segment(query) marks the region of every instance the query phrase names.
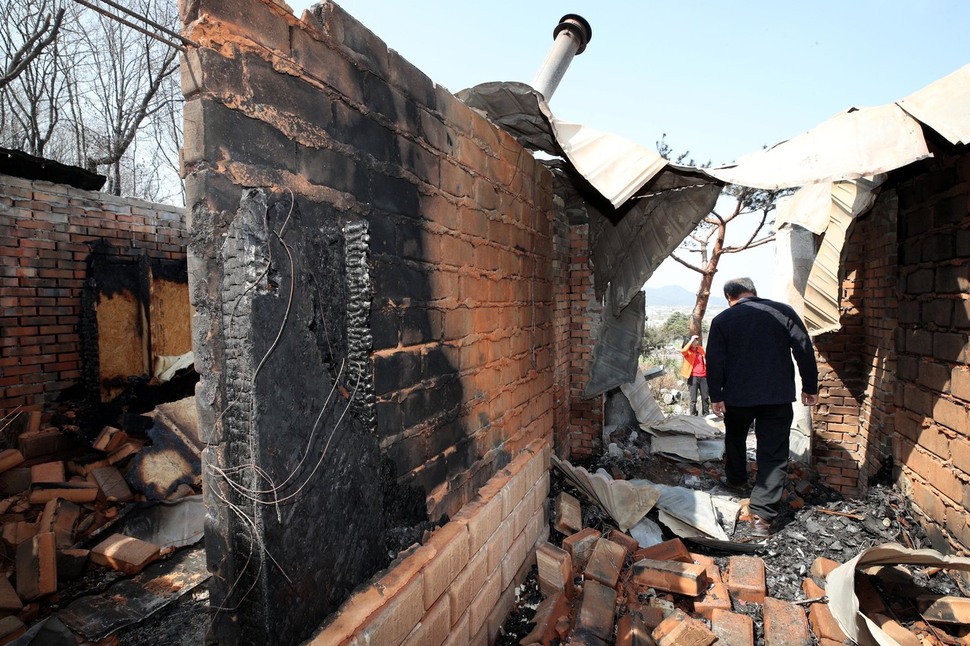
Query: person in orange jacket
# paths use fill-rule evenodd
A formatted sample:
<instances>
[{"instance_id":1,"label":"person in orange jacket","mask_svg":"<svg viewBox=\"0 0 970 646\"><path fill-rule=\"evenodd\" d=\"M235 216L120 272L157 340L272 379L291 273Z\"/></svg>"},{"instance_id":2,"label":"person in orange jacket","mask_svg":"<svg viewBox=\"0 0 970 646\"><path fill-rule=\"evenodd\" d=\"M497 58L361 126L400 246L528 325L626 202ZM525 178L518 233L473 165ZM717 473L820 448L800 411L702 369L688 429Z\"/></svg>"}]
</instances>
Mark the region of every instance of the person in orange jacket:
<instances>
[{"instance_id":1,"label":"person in orange jacket","mask_svg":"<svg viewBox=\"0 0 970 646\"><path fill-rule=\"evenodd\" d=\"M690 414L697 416L697 395L700 390L702 415L707 416L709 412L709 393L707 381L707 362L705 352L697 335L693 335L681 349L684 360L680 373L681 377L687 379L689 386Z\"/></svg>"}]
</instances>

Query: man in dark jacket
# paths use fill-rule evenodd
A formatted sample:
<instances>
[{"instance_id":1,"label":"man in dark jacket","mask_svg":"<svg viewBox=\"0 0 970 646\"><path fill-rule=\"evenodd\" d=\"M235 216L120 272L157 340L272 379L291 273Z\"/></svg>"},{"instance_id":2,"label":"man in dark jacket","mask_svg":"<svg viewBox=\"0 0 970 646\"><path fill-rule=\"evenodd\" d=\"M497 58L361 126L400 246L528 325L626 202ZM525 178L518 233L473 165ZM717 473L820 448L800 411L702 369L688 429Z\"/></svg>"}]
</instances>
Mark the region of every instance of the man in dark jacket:
<instances>
[{"instance_id":1,"label":"man in dark jacket","mask_svg":"<svg viewBox=\"0 0 970 646\"><path fill-rule=\"evenodd\" d=\"M725 479L728 486L739 489L747 484L746 436L753 421L757 442L757 479L750 496L751 534L757 537L767 537L771 534L770 524L776 515L776 506L781 499L786 478L789 453L789 434L793 416L792 402L796 400L793 355L802 381L801 402L810 407L817 402L818 371L811 341L804 324L792 308L785 304L758 297L751 278L740 278L726 282L723 291L730 307L713 318L708 339L708 382L712 411L725 419Z\"/></svg>"}]
</instances>

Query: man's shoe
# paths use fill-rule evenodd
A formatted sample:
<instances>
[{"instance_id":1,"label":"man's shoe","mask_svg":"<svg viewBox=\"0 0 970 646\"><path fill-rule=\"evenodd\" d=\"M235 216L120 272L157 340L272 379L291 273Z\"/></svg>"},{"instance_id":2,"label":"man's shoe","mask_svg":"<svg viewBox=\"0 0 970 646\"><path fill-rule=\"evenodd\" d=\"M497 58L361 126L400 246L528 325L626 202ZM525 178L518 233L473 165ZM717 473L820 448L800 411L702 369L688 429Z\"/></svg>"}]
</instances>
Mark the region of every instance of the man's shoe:
<instances>
[{"instance_id":1,"label":"man's shoe","mask_svg":"<svg viewBox=\"0 0 970 646\"><path fill-rule=\"evenodd\" d=\"M740 482L736 483L728 480L725 476L721 476L719 479L720 484L725 488L733 492L740 494L746 494L748 490L747 482Z\"/></svg>"},{"instance_id":2,"label":"man's shoe","mask_svg":"<svg viewBox=\"0 0 970 646\"><path fill-rule=\"evenodd\" d=\"M750 522L750 536L757 538L767 538L771 536L770 521L762 518L756 515L752 515Z\"/></svg>"}]
</instances>

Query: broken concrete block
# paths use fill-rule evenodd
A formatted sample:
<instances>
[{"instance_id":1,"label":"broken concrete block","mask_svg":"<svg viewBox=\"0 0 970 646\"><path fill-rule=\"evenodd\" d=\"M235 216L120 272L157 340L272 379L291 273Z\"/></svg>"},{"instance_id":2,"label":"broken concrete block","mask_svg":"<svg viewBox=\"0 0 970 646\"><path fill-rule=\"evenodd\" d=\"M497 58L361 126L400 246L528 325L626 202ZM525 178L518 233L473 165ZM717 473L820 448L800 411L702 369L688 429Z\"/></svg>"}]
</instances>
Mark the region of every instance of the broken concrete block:
<instances>
[{"instance_id":1,"label":"broken concrete block","mask_svg":"<svg viewBox=\"0 0 970 646\"><path fill-rule=\"evenodd\" d=\"M760 604L764 601L766 593L765 565L761 558L745 556L732 556L729 560L727 585L732 597L741 601Z\"/></svg>"},{"instance_id":2,"label":"broken concrete block","mask_svg":"<svg viewBox=\"0 0 970 646\"><path fill-rule=\"evenodd\" d=\"M724 610L717 609L713 611L711 620L712 630L717 637L719 646L754 646L754 624L752 618L748 616Z\"/></svg>"},{"instance_id":3,"label":"broken concrete block","mask_svg":"<svg viewBox=\"0 0 970 646\"><path fill-rule=\"evenodd\" d=\"M615 646L655 646L655 641L652 636L652 632L639 616L632 614L626 614L619 618L616 627L616 635Z\"/></svg>"},{"instance_id":4,"label":"broken concrete block","mask_svg":"<svg viewBox=\"0 0 970 646\"><path fill-rule=\"evenodd\" d=\"M38 533L45 532L54 532L56 544L59 549L70 547L74 542L75 529L81 510L79 506L73 502L57 498L50 500L46 503L38 524Z\"/></svg>"},{"instance_id":5,"label":"broken concrete block","mask_svg":"<svg viewBox=\"0 0 970 646\"><path fill-rule=\"evenodd\" d=\"M26 625L18 618L14 616L8 616L0 619L0 644L7 644L15 640L26 632Z\"/></svg>"},{"instance_id":6,"label":"broken concrete block","mask_svg":"<svg viewBox=\"0 0 970 646\"><path fill-rule=\"evenodd\" d=\"M53 533L47 532L33 537L18 546L16 556L16 590L21 599L30 601L55 592L57 588L56 555L55 537Z\"/></svg>"},{"instance_id":7,"label":"broken concrete block","mask_svg":"<svg viewBox=\"0 0 970 646\"><path fill-rule=\"evenodd\" d=\"M571 597L572 581L572 565L569 553L547 542L539 547L536 552L539 585L543 595L550 597L558 592L562 592Z\"/></svg>"},{"instance_id":8,"label":"broken concrete block","mask_svg":"<svg viewBox=\"0 0 970 646\"><path fill-rule=\"evenodd\" d=\"M60 483L66 481L64 461L51 461L31 466L31 480L32 484L45 483Z\"/></svg>"},{"instance_id":9,"label":"broken concrete block","mask_svg":"<svg viewBox=\"0 0 970 646\"><path fill-rule=\"evenodd\" d=\"M22 602L8 579L4 576L0 576L0 611L19 612L23 607Z\"/></svg>"},{"instance_id":10,"label":"broken concrete block","mask_svg":"<svg viewBox=\"0 0 970 646\"><path fill-rule=\"evenodd\" d=\"M681 612L677 611L662 622L653 631L652 635L659 646L708 646L718 640L716 635L702 622Z\"/></svg>"},{"instance_id":11,"label":"broken concrete block","mask_svg":"<svg viewBox=\"0 0 970 646\"><path fill-rule=\"evenodd\" d=\"M811 577L805 577L802 582L802 590L806 599L811 599L820 598L825 596L825 591Z\"/></svg>"},{"instance_id":12,"label":"broken concrete block","mask_svg":"<svg viewBox=\"0 0 970 646\"><path fill-rule=\"evenodd\" d=\"M553 524L555 529L561 533L568 536L577 532L583 529L582 520L582 514L580 502L576 498L565 492L561 492L554 500L553 509Z\"/></svg>"},{"instance_id":13,"label":"broken concrete block","mask_svg":"<svg viewBox=\"0 0 970 646\"><path fill-rule=\"evenodd\" d=\"M25 459L30 459L58 452L72 448L74 444L73 438L54 427L47 427L33 431L28 431L20 435L18 439L19 448Z\"/></svg>"},{"instance_id":14,"label":"broken concrete block","mask_svg":"<svg viewBox=\"0 0 970 646\"><path fill-rule=\"evenodd\" d=\"M25 459L22 453L16 449L8 449L0 452L0 472L4 472L20 465Z\"/></svg>"},{"instance_id":15,"label":"broken concrete block","mask_svg":"<svg viewBox=\"0 0 970 646\"><path fill-rule=\"evenodd\" d=\"M839 644L850 644L851 642L842 630L832 613L829 607L826 603L814 603L809 606L808 617L812 632L820 640L827 639Z\"/></svg>"},{"instance_id":16,"label":"broken concrete block","mask_svg":"<svg viewBox=\"0 0 970 646\"><path fill-rule=\"evenodd\" d=\"M811 575L820 581L824 582L830 572L841 565L841 564L834 560L823 557L818 557L812 563L810 571Z\"/></svg>"},{"instance_id":17,"label":"broken concrete block","mask_svg":"<svg viewBox=\"0 0 970 646\"><path fill-rule=\"evenodd\" d=\"M123 503L131 501L134 497L124 477L118 469L112 466L108 466L91 470L91 477L98 486L105 500L109 502L118 502Z\"/></svg>"},{"instance_id":18,"label":"broken concrete block","mask_svg":"<svg viewBox=\"0 0 970 646\"><path fill-rule=\"evenodd\" d=\"M79 577L83 574L89 558L90 550L84 549L65 549L58 550L56 558L57 562L57 573L60 580L65 581L75 579Z\"/></svg>"},{"instance_id":19,"label":"broken concrete block","mask_svg":"<svg viewBox=\"0 0 970 646\"><path fill-rule=\"evenodd\" d=\"M31 504L41 504L56 498L61 498L78 503L88 503L96 500L99 489L96 484L85 482L64 482L60 483L43 483L33 486L29 498Z\"/></svg>"},{"instance_id":20,"label":"broken concrete block","mask_svg":"<svg viewBox=\"0 0 970 646\"><path fill-rule=\"evenodd\" d=\"M693 563L695 562L693 557L679 537L637 550L634 555L634 560L638 561L643 559L660 560L668 560L677 561L685 563Z\"/></svg>"},{"instance_id":21,"label":"broken concrete block","mask_svg":"<svg viewBox=\"0 0 970 646\"><path fill-rule=\"evenodd\" d=\"M90 557L92 562L130 574L136 574L159 557L160 549L157 545L121 534L114 534L99 544L91 550Z\"/></svg>"},{"instance_id":22,"label":"broken concrete block","mask_svg":"<svg viewBox=\"0 0 970 646\"><path fill-rule=\"evenodd\" d=\"M562 548L569 552L576 567L581 569L585 567L591 555L596 543L601 537L601 532L591 528L587 528L565 538L562 543Z\"/></svg>"},{"instance_id":23,"label":"broken concrete block","mask_svg":"<svg viewBox=\"0 0 970 646\"><path fill-rule=\"evenodd\" d=\"M604 640L611 640L613 633L616 596L616 590L593 580L588 580L584 583L582 596L576 618L576 632L586 632Z\"/></svg>"},{"instance_id":24,"label":"broken concrete block","mask_svg":"<svg viewBox=\"0 0 970 646\"><path fill-rule=\"evenodd\" d=\"M656 606L637 602L636 604L627 603L631 610L651 631L663 621L672 611Z\"/></svg>"},{"instance_id":25,"label":"broken concrete block","mask_svg":"<svg viewBox=\"0 0 970 646\"><path fill-rule=\"evenodd\" d=\"M571 646L609 646L609 642L593 634L586 630L575 630L572 634L568 643Z\"/></svg>"},{"instance_id":26,"label":"broken concrete block","mask_svg":"<svg viewBox=\"0 0 970 646\"><path fill-rule=\"evenodd\" d=\"M766 597L763 602L763 617L765 646L812 646L812 639L807 618L803 609L793 604L771 597Z\"/></svg>"},{"instance_id":27,"label":"broken concrete block","mask_svg":"<svg viewBox=\"0 0 970 646\"><path fill-rule=\"evenodd\" d=\"M94 469L107 466L111 466L107 459L104 459L86 463L82 463L68 462L68 471L75 475L79 475L86 478Z\"/></svg>"},{"instance_id":28,"label":"broken concrete block","mask_svg":"<svg viewBox=\"0 0 970 646\"><path fill-rule=\"evenodd\" d=\"M549 644L557 637L556 624L560 617L567 616L569 611L569 604L564 594L556 593L540 602L533 619L535 626L531 632L520 640L520 644Z\"/></svg>"},{"instance_id":29,"label":"broken concrete block","mask_svg":"<svg viewBox=\"0 0 970 646\"><path fill-rule=\"evenodd\" d=\"M128 435L121 429L110 426L105 426L95 440L91 448L106 453L110 453L116 450L128 440Z\"/></svg>"},{"instance_id":30,"label":"broken concrete block","mask_svg":"<svg viewBox=\"0 0 970 646\"><path fill-rule=\"evenodd\" d=\"M110 465L115 465L136 454L142 447L141 442L127 441L120 446L114 451L108 455L107 460Z\"/></svg>"},{"instance_id":31,"label":"broken concrete block","mask_svg":"<svg viewBox=\"0 0 970 646\"><path fill-rule=\"evenodd\" d=\"M638 541L628 534L614 529L608 534L607 539L612 541L624 547L628 555L634 553L639 547Z\"/></svg>"},{"instance_id":32,"label":"broken concrete block","mask_svg":"<svg viewBox=\"0 0 970 646\"><path fill-rule=\"evenodd\" d=\"M691 563L687 564L676 561L661 561L649 559L642 559L633 564L632 573L632 580L638 585L689 596L698 596L707 589L709 583L704 566Z\"/></svg>"},{"instance_id":33,"label":"broken concrete block","mask_svg":"<svg viewBox=\"0 0 970 646\"><path fill-rule=\"evenodd\" d=\"M917 598L918 605L925 620L932 623L970 625L970 599L964 597L923 595Z\"/></svg>"},{"instance_id":34,"label":"broken concrete block","mask_svg":"<svg viewBox=\"0 0 970 646\"><path fill-rule=\"evenodd\" d=\"M30 469L25 467L16 467L0 474L0 492L7 496L17 494L29 489L31 483L30 476Z\"/></svg>"},{"instance_id":35,"label":"broken concrete block","mask_svg":"<svg viewBox=\"0 0 970 646\"><path fill-rule=\"evenodd\" d=\"M23 521L10 521L3 524L2 539L4 544L8 550L12 553L25 541L31 539L37 532L36 524Z\"/></svg>"},{"instance_id":36,"label":"broken concrete block","mask_svg":"<svg viewBox=\"0 0 970 646\"><path fill-rule=\"evenodd\" d=\"M600 539L595 545L583 574L587 580L593 579L611 588L615 587L626 558L626 549L616 543L605 539Z\"/></svg>"},{"instance_id":37,"label":"broken concrete block","mask_svg":"<svg viewBox=\"0 0 970 646\"><path fill-rule=\"evenodd\" d=\"M901 624L895 620L881 613L874 613L867 616L875 623L900 646L922 646L923 641Z\"/></svg>"},{"instance_id":38,"label":"broken concrete block","mask_svg":"<svg viewBox=\"0 0 970 646\"><path fill-rule=\"evenodd\" d=\"M731 611L732 605L729 591L726 585L722 581L717 581L712 583L708 589L698 599L694 601L694 612L705 619L711 620L714 610L718 609Z\"/></svg>"},{"instance_id":39,"label":"broken concrete block","mask_svg":"<svg viewBox=\"0 0 970 646\"><path fill-rule=\"evenodd\" d=\"M718 567L713 558L703 555L691 552L689 554L692 562L696 564L703 565L710 581L713 583L723 581Z\"/></svg>"}]
</instances>

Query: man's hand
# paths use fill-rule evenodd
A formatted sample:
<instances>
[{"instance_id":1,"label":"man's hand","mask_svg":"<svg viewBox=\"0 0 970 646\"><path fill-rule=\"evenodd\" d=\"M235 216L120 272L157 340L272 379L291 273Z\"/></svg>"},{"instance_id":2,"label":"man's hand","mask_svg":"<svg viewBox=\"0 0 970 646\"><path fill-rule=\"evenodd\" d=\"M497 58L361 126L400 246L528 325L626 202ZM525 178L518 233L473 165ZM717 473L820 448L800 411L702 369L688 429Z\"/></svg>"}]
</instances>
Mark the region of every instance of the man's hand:
<instances>
[{"instance_id":1,"label":"man's hand","mask_svg":"<svg viewBox=\"0 0 970 646\"><path fill-rule=\"evenodd\" d=\"M711 409L713 413L719 417L724 417L725 411L725 406L724 402L711 402Z\"/></svg>"},{"instance_id":2,"label":"man's hand","mask_svg":"<svg viewBox=\"0 0 970 646\"><path fill-rule=\"evenodd\" d=\"M803 405L808 406L814 406L818 401L818 394L810 394L802 392L801 395L801 401Z\"/></svg>"}]
</instances>

